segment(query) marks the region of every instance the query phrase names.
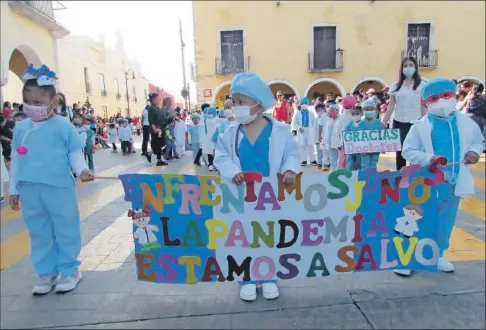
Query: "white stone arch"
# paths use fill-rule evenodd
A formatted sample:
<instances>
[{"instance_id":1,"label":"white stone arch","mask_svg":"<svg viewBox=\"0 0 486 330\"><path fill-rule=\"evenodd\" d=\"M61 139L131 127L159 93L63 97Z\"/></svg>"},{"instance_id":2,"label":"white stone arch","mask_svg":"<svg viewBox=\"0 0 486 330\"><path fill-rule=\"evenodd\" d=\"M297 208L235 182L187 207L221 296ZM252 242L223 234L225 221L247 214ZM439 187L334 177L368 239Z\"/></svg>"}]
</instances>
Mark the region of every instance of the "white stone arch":
<instances>
[{"instance_id":1,"label":"white stone arch","mask_svg":"<svg viewBox=\"0 0 486 330\"><path fill-rule=\"evenodd\" d=\"M280 79L276 79L274 80L268 81L267 84L269 86L273 84L284 84L291 88L294 92L298 99L302 98L301 97L297 87L290 82L286 80Z\"/></svg>"},{"instance_id":2,"label":"white stone arch","mask_svg":"<svg viewBox=\"0 0 486 330\"><path fill-rule=\"evenodd\" d=\"M388 86L388 85L385 80L379 77L371 76L367 77L364 77L357 81L354 85L350 92L351 93L353 93L358 86L362 83L368 81L375 81L379 83L384 87Z\"/></svg>"},{"instance_id":3,"label":"white stone arch","mask_svg":"<svg viewBox=\"0 0 486 330\"><path fill-rule=\"evenodd\" d=\"M463 76L457 79L458 83L459 82L463 80L471 80L476 82L479 83L483 84L483 87L485 84L485 80L479 77L475 76Z\"/></svg>"},{"instance_id":4,"label":"white stone arch","mask_svg":"<svg viewBox=\"0 0 486 330\"><path fill-rule=\"evenodd\" d=\"M39 54L35 52L33 47L26 42L22 42L17 45L13 45L9 47L6 45L1 47L3 48L1 52L2 56L1 71L2 71L1 78L1 85L7 85L8 81L9 64L13 53L16 49L23 55L26 60L28 65L33 64L37 69L43 63L41 58Z\"/></svg>"},{"instance_id":5,"label":"white stone arch","mask_svg":"<svg viewBox=\"0 0 486 330\"><path fill-rule=\"evenodd\" d=\"M212 100L212 104L215 105L217 101L216 99L218 94L224 87L229 86L232 84L232 80L228 80L221 83L217 86L215 88L213 94Z\"/></svg>"},{"instance_id":6,"label":"white stone arch","mask_svg":"<svg viewBox=\"0 0 486 330\"><path fill-rule=\"evenodd\" d=\"M304 94L306 97L312 87L317 84L323 82L328 82L334 84L339 90L342 96L346 95L346 93L345 89L337 80L330 78L318 78L310 83L307 87Z\"/></svg>"}]
</instances>

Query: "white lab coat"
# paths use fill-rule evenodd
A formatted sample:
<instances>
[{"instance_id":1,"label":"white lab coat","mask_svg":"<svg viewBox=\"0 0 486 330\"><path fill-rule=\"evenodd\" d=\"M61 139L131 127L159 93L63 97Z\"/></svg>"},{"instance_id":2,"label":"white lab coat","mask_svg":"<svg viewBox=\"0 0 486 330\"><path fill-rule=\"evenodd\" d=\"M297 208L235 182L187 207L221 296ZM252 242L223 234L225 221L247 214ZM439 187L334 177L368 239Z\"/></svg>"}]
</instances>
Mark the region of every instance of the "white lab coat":
<instances>
[{"instance_id":1,"label":"white lab coat","mask_svg":"<svg viewBox=\"0 0 486 330\"><path fill-rule=\"evenodd\" d=\"M431 138L431 134L432 126L426 114L424 117L417 121L415 121L402 146L402 156L413 164L418 164L422 166L427 166L430 162L430 158L435 155ZM464 159L466 153L471 151L481 155L484 147L484 138L477 124L469 117L461 113L456 114L459 136L460 149L459 151L461 160ZM460 164L459 171L455 188L455 196L462 198L475 193L474 183L470 165Z\"/></svg>"},{"instance_id":2,"label":"white lab coat","mask_svg":"<svg viewBox=\"0 0 486 330\"><path fill-rule=\"evenodd\" d=\"M203 154L212 154L215 147L213 141L212 143L212 138L216 130L217 126L217 118L208 119L210 118L202 119L198 126L199 132L199 138L202 148Z\"/></svg>"},{"instance_id":3,"label":"white lab coat","mask_svg":"<svg viewBox=\"0 0 486 330\"><path fill-rule=\"evenodd\" d=\"M397 224L394 228L394 232L395 231L404 235L404 236L411 237L415 234L414 233L419 231L419 228L417 224L417 220L409 218L409 217L404 216L396 219Z\"/></svg>"},{"instance_id":4,"label":"white lab coat","mask_svg":"<svg viewBox=\"0 0 486 330\"><path fill-rule=\"evenodd\" d=\"M145 245L157 242L157 238L154 232L158 232L159 230L158 226L148 224L146 227L138 227L134 233L134 237L141 245Z\"/></svg>"},{"instance_id":5,"label":"white lab coat","mask_svg":"<svg viewBox=\"0 0 486 330\"><path fill-rule=\"evenodd\" d=\"M328 118L324 119L321 119L322 126L322 138L321 149L337 149L341 146L342 140L341 142L341 137L342 133L340 127L340 123L339 118L332 119L326 115L322 115ZM331 129L332 127L332 135L330 140L328 139L328 135Z\"/></svg>"},{"instance_id":6,"label":"white lab coat","mask_svg":"<svg viewBox=\"0 0 486 330\"><path fill-rule=\"evenodd\" d=\"M272 131L270 136L269 149L270 176L274 176L278 173L283 173L289 170L295 173L300 173L301 156L300 149L297 142L292 135L287 124L279 122L274 119L270 116L264 115L272 122ZM239 158L236 154L235 140L239 125L230 125L226 131L218 138L214 163L223 178L230 180L237 174L242 172ZM238 142L238 147L241 142L244 135L240 131Z\"/></svg>"},{"instance_id":7,"label":"white lab coat","mask_svg":"<svg viewBox=\"0 0 486 330\"><path fill-rule=\"evenodd\" d=\"M292 120L295 130L297 130L297 137L298 141L301 146L308 146L316 144L316 124L317 126L316 118L313 111L307 110L309 113L309 127L304 128L304 132L300 132L299 128L302 128L302 110L294 114L293 120Z\"/></svg>"},{"instance_id":8,"label":"white lab coat","mask_svg":"<svg viewBox=\"0 0 486 330\"><path fill-rule=\"evenodd\" d=\"M176 141L177 149L178 153L184 154L184 149L186 138L187 125L184 121L180 120L180 121L176 122L174 129L175 141Z\"/></svg>"}]
</instances>

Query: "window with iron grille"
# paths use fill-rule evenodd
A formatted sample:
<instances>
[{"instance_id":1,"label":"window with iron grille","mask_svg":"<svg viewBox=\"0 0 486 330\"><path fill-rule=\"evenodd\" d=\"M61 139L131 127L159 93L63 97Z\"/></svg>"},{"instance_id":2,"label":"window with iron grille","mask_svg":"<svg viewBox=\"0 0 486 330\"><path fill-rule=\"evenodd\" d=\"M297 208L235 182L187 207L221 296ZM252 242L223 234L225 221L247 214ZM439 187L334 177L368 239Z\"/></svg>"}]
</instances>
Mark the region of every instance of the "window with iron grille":
<instances>
[{"instance_id":1,"label":"window with iron grille","mask_svg":"<svg viewBox=\"0 0 486 330\"><path fill-rule=\"evenodd\" d=\"M314 43L314 50L313 48L314 55L313 62L315 70L336 69L336 26L321 26L319 27L314 27L313 33Z\"/></svg>"},{"instance_id":2,"label":"window with iron grille","mask_svg":"<svg viewBox=\"0 0 486 330\"><path fill-rule=\"evenodd\" d=\"M414 57L417 61L420 67L436 66L437 51L430 49L431 29L431 23L417 23L415 24L408 24L407 45L406 53L406 57Z\"/></svg>"},{"instance_id":3,"label":"window with iron grille","mask_svg":"<svg viewBox=\"0 0 486 330\"><path fill-rule=\"evenodd\" d=\"M221 69L222 73L233 73L244 72L244 64L243 41L243 30L235 30L231 31L220 31L221 43Z\"/></svg>"}]
</instances>

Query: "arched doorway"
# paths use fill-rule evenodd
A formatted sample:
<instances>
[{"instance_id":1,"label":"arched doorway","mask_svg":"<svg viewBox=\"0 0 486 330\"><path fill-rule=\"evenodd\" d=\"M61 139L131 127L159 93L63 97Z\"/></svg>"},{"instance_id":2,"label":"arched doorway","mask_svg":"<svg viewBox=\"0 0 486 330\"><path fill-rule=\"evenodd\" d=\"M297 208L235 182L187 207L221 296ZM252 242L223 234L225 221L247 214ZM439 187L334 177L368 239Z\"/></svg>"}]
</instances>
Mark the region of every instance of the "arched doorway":
<instances>
[{"instance_id":1,"label":"arched doorway","mask_svg":"<svg viewBox=\"0 0 486 330\"><path fill-rule=\"evenodd\" d=\"M309 84L304 94L306 96L312 101L314 99L320 96L326 97L325 96L331 93L335 96L345 96L346 92L343 86L336 80L329 78L319 78Z\"/></svg>"},{"instance_id":2,"label":"arched doorway","mask_svg":"<svg viewBox=\"0 0 486 330\"><path fill-rule=\"evenodd\" d=\"M351 92L358 91L362 89L365 91L365 92L371 88L373 88L376 92L380 92L383 88L387 86L387 84L382 78L376 77L364 77L356 82Z\"/></svg>"},{"instance_id":3,"label":"arched doorway","mask_svg":"<svg viewBox=\"0 0 486 330\"><path fill-rule=\"evenodd\" d=\"M485 83L484 79L474 76L463 76L457 79L458 83L461 83L467 81L471 83L472 84L483 84L484 87Z\"/></svg>"},{"instance_id":4,"label":"arched doorway","mask_svg":"<svg viewBox=\"0 0 486 330\"><path fill-rule=\"evenodd\" d=\"M2 87L2 100L7 101L21 103L22 101L22 89L24 81L23 78L24 73L30 63L37 68L41 66L41 61L38 55L29 46L23 45L14 49L10 55L8 67L9 68L8 77L5 84Z\"/></svg>"},{"instance_id":5,"label":"arched doorway","mask_svg":"<svg viewBox=\"0 0 486 330\"><path fill-rule=\"evenodd\" d=\"M225 100L230 97L230 92L231 82L233 81L224 81L215 88L212 101L213 105L219 108L219 109L223 109L224 103Z\"/></svg>"},{"instance_id":6,"label":"arched doorway","mask_svg":"<svg viewBox=\"0 0 486 330\"><path fill-rule=\"evenodd\" d=\"M274 97L276 97L277 92L280 91L284 94L284 97L288 99L289 97L296 96L300 99L300 93L299 93L297 88L291 83L285 80L272 80L267 83L271 90Z\"/></svg>"}]
</instances>

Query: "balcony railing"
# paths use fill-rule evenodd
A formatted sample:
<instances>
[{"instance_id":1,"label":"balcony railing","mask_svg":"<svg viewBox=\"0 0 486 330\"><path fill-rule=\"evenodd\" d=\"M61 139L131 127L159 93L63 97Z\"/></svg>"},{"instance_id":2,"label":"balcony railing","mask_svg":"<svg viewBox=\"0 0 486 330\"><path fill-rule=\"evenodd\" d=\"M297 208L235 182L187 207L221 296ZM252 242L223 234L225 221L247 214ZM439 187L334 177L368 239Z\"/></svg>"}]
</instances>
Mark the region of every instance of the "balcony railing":
<instances>
[{"instance_id":1,"label":"balcony railing","mask_svg":"<svg viewBox=\"0 0 486 330\"><path fill-rule=\"evenodd\" d=\"M409 50L406 52L402 50L401 54L401 58L410 57L414 57L417 61L419 67L424 68L434 68L438 67L438 50L429 50L428 52L424 52L412 50Z\"/></svg>"},{"instance_id":2,"label":"balcony railing","mask_svg":"<svg viewBox=\"0 0 486 330\"><path fill-rule=\"evenodd\" d=\"M92 92L92 88L91 83L87 82L86 83L85 85L86 93L90 93Z\"/></svg>"},{"instance_id":3,"label":"balcony railing","mask_svg":"<svg viewBox=\"0 0 486 330\"><path fill-rule=\"evenodd\" d=\"M308 68L309 72L314 72L337 71L343 71L343 58L344 50L338 49L334 54L330 56L326 56L322 54L308 53Z\"/></svg>"},{"instance_id":4,"label":"balcony railing","mask_svg":"<svg viewBox=\"0 0 486 330\"><path fill-rule=\"evenodd\" d=\"M44 15L54 20L54 14L52 1L32 1L26 0L24 1L18 0L14 1L8 1L10 2L14 2L26 4Z\"/></svg>"},{"instance_id":5,"label":"balcony railing","mask_svg":"<svg viewBox=\"0 0 486 330\"><path fill-rule=\"evenodd\" d=\"M122 96L121 95L120 93L116 93L115 95L117 100L120 100Z\"/></svg>"},{"instance_id":6,"label":"balcony railing","mask_svg":"<svg viewBox=\"0 0 486 330\"><path fill-rule=\"evenodd\" d=\"M225 61L220 58L215 58L215 67L216 75L222 76L229 75L235 75L242 72L248 72L250 69L250 57L242 57L239 61L235 59L231 61Z\"/></svg>"},{"instance_id":7,"label":"balcony railing","mask_svg":"<svg viewBox=\"0 0 486 330\"><path fill-rule=\"evenodd\" d=\"M101 92L101 96L106 97L107 95L107 91L104 89L102 89Z\"/></svg>"}]
</instances>

